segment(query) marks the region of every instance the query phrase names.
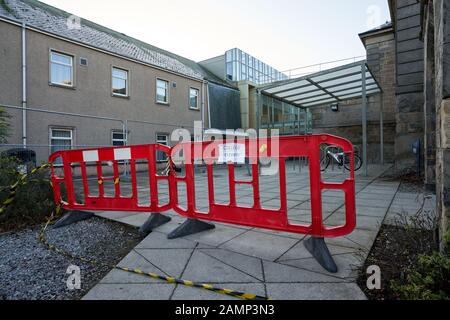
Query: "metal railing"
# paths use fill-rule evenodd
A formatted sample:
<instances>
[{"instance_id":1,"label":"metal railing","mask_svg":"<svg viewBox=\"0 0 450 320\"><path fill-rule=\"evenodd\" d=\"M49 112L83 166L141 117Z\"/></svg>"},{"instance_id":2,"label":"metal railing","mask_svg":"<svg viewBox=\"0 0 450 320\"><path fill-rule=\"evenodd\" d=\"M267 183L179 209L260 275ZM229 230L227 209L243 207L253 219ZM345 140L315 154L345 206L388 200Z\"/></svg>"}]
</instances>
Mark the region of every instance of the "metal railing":
<instances>
[{"instance_id":1,"label":"metal railing","mask_svg":"<svg viewBox=\"0 0 450 320\"><path fill-rule=\"evenodd\" d=\"M304 66L283 71L281 72L288 76L289 79L292 79L318 72L335 67L337 67L349 63L358 61L367 58L364 56L357 56L353 57L325 62ZM308 71L304 71L308 69Z\"/></svg>"}]
</instances>

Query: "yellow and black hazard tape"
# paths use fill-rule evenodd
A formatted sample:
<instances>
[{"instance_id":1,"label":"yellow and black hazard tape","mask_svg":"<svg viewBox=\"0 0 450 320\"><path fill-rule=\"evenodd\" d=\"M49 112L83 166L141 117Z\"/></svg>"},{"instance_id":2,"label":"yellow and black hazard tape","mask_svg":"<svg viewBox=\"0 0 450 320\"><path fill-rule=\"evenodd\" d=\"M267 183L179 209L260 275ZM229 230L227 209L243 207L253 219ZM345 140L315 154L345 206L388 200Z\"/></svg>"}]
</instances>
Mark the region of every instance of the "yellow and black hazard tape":
<instances>
[{"instance_id":1,"label":"yellow and black hazard tape","mask_svg":"<svg viewBox=\"0 0 450 320\"><path fill-rule=\"evenodd\" d=\"M178 284L191 287L199 288L225 295L246 300L271 300L267 297L260 296L253 294L245 293L229 289L217 288L210 284L200 283L187 280L179 279L172 277L159 275L154 273L148 273L138 269L134 269L112 265L108 265L108 267L140 275L174 284ZM38 233L38 241L40 242L50 250L62 255L72 260L76 260L96 266L104 264L92 259L76 256L56 246L48 241L45 236L45 232L54 219L61 216L62 210L61 205L58 205L48 218L45 224ZM19 186L23 185L27 183L27 178L38 171L48 168L51 165L47 163L41 166L35 168L28 174L21 174L20 178L14 184L9 187L10 193L0 209L0 214L4 212L13 202L18 190ZM169 162L166 168L168 175L171 169ZM121 180L115 179L114 183L118 184ZM103 179L99 179L99 184L103 184Z\"/></svg>"},{"instance_id":2,"label":"yellow and black hazard tape","mask_svg":"<svg viewBox=\"0 0 450 320\"><path fill-rule=\"evenodd\" d=\"M113 179L114 185L118 185L120 182L120 178L115 178L114 181ZM104 183L104 179L99 179L98 182L99 185L103 185Z\"/></svg>"},{"instance_id":3,"label":"yellow and black hazard tape","mask_svg":"<svg viewBox=\"0 0 450 320\"><path fill-rule=\"evenodd\" d=\"M33 168L30 173L24 174L20 174L19 178L15 183L8 187L9 188L9 192L8 196L1 204L0 211L0 215L4 213L9 206L13 203L17 193L19 187L26 184L27 182L28 177L32 175L41 170L46 169L50 167L50 166L49 162L38 167Z\"/></svg>"},{"instance_id":4,"label":"yellow and black hazard tape","mask_svg":"<svg viewBox=\"0 0 450 320\"><path fill-rule=\"evenodd\" d=\"M225 295L245 300L271 300L270 298L248 293L245 293L229 289L217 288L210 284L198 283L188 280L178 279L174 277L164 276L158 274L146 272L139 269L135 269L113 265L108 265L111 269L116 269L131 273L136 274L154 279L161 280L169 283L176 284L203 289ZM48 219L47 222L38 234L38 240L49 249L59 254L63 255L72 260L78 260L85 263L88 263L94 266L105 265L93 259L88 259L83 257L75 256L68 252L48 242L45 236L45 232L50 224L53 222L54 218L60 215L62 211L61 206L58 206Z\"/></svg>"},{"instance_id":5,"label":"yellow and black hazard tape","mask_svg":"<svg viewBox=\"0 0 450 320\"><path fill-rule=\"evenodd\" d=\"M139 269L131 269L123 267L115 266L115 268L120 270L145 276L155 279L163 280L169 283L179 284L190 287L194 287L226 295L245 300L271 300L270 298L248 293L244 293L237 291L229 289L217 288L210 284L198 283L191 281L158 275L159 274L145 272Z\"/></svg>"}]
</instances>

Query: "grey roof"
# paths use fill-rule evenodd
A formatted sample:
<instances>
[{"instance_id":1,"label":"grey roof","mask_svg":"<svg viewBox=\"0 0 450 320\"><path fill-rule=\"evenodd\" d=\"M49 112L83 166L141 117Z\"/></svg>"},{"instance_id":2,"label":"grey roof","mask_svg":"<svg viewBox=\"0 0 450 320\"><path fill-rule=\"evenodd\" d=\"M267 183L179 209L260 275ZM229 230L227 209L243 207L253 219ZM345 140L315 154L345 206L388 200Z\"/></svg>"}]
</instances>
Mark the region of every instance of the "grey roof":
<instances>
[{"instance_id":1,"label":"grey roof","mask_svg":"<svg viewBox=\"0 0 450 320\"><path fill-rule=\"evenodd\" d=\"M391 21L388 21L383 24L379 26L364 32L360 33L359 35L360 37L364 37L373 33L376 33L384 30L389 29L393 27L393 25Z\"/></svg>"},{"instance_id":2,"label":"grey roof","mask_svg":"<svg viewBox=\"0 0 450 320\"><path fill-rule=\"evenodd\" d=\"M306 108L324 105L355 98L359 98L363 96L363 78L365 78L366 91L366 95L370 95L380 93L381 89L376 80L373 76L365 60L353 63L312 74L298 78L277 82L260 88L262 93L301 108Z\"/></svg>"},{"instance_id":3,"label":"grey roof","mask_svg":"<svg viewBox=\"0 0 450 320\"><path fill-rule=\"evenodd\" d=\"M162 49L156 47L84 19L81 19L81 29L68 28L67 20L72 14L35 0L0 0L0 16L21 22L40 30L84 44L98 48L103 50L165 69L187 76L199 79L206 79L225 84L229 84L209 72L195 62Z\"/></svg>"}]
</instances>

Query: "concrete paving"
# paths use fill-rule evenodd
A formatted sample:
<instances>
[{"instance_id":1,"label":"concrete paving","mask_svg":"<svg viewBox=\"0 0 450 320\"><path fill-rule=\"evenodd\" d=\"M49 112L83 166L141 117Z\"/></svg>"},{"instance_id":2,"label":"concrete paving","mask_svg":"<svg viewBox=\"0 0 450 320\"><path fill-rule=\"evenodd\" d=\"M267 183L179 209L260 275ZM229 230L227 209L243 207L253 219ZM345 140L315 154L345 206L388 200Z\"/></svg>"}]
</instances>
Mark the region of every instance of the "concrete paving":
<instances>
[{"instance_id":1,"label":"concrete paving","mask_svg":"<svg viewBox=\"0 0 450 320\"><path fill-rule=\"evenodd\" d=\"M389 168L389 166L369 166L369 176L365 177L358 173L356 181L357 195L357 229L348 236L325 240L340 270L337 274L327 273L303 247L304 235L215 223L216 229L174 240L167 240L166 235L186 220L172 211L167 213L173 220L151 233L122 260L119 265L192 281L209 283L215 286L247 292L279 299L366 299L365 295L355 283L358 268L362 265L369 252L381 225L387 214L401 208L408 208L415 194L398 194L399 182L382 180L378 177ZM86 295L83 299L185 299L192 300L233 298L204 290L171 284L116 270L112 271ZM292 164L287 164L287 177L289 218L292 223L300 224L311 223L308 168L294 170ZM324 224L328 226L342 225L344 221L344 201L343 192L327 190L323 194ZM279 209L279 177L260 177L263 207ZM141 226L150 215L141 213L97 212L99 216L135 226ZM227 169L215 170L215 198L226 203L228 199ZM196 177L197 208L208 208L206 175L200 172ZM323 174L323 181L342 181L349 174L336 169ZM237 190L238 203L253 204L251 188ZM145 179L140 179L138 191L144 200L149 194ZM249 179L244 168L236 169L236 175L243 179ZM160 190L163 199L167 200L167 186ZM186 191L179 189L179 196L185 198Z\"/></svg>"}]
</instances>

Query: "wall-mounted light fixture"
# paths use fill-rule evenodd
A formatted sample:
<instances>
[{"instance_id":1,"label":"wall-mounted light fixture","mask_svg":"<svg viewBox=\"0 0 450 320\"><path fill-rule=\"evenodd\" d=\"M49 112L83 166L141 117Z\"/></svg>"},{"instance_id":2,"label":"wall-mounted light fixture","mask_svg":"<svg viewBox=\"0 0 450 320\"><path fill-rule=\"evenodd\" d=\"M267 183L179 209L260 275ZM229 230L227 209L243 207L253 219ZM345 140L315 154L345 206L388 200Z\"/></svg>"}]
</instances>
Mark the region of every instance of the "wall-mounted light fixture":
<instances>
[{"instance_id":1,"label":"wall-mounted light fixture","mask_svg":"<svg viewBox=\"0 0 450 320\"><path fill-rule=\"evenodd\" d=\"M338 112L339 110L339 104L335 103L337 104L332 104L331 106L331 110L334 112Z\"/></svg>"}]
</instances>

